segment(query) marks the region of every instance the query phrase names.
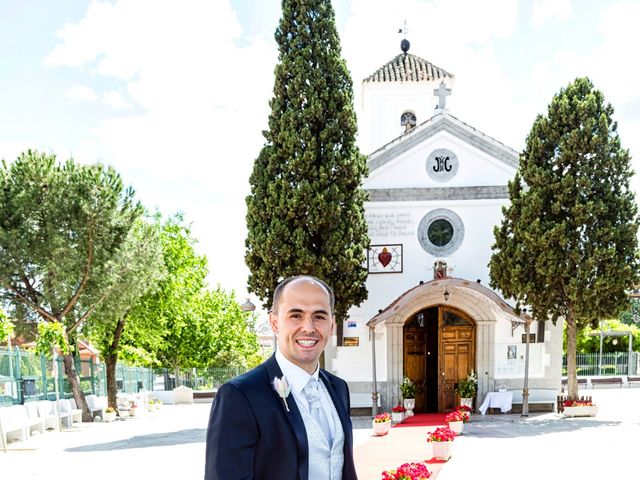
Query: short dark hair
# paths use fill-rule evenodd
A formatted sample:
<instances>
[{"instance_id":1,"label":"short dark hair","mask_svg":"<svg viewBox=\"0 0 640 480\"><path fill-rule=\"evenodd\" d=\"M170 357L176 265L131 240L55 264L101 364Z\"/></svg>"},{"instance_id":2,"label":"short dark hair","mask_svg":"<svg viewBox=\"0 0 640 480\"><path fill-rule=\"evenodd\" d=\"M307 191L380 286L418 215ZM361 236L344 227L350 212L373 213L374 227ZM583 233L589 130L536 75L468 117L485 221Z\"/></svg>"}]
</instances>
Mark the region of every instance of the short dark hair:
<instances>
[{"instance_id":1,"label":"short dark hair","mask_svg":"<svg viewBox=\"0 0 640 480\"><path fill-rule=\"evenodd\" d=\"M316 283L326 291L329 297L331 313L333 315L335 300L334 293L331 287L324 281L312 275L297 275L283 279L276 287L273 296L273 300L271 310L272 313L277 313L277 307L286 286L295 281L303 279Z\"/></svg>"}]
</instances>

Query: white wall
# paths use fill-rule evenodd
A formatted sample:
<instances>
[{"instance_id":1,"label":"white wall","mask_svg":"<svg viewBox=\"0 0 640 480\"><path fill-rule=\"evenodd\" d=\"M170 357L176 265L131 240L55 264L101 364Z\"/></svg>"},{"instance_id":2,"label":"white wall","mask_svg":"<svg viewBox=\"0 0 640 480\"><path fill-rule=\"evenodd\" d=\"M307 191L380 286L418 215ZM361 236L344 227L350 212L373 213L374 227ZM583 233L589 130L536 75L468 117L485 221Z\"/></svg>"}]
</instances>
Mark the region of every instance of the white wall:
<instances>
[{"instance_id":1,"label":"white wall","mask_svg":"<svg viewBox=\"0 0 640 480\"><path fill-rule=\"evenodd\" d=\"M363 83L362 105L362 115L359 119L359 144L366 155L370 153L404 133L404 129L400 122L402 113L409 110L415 114L418 125L432 117L439 100L433 94L433 90L438 87L441 80L428 82L369 82ZM447 79L446 84L449 89L454 83L453 79Z\"/></svg>"}]
</instances>

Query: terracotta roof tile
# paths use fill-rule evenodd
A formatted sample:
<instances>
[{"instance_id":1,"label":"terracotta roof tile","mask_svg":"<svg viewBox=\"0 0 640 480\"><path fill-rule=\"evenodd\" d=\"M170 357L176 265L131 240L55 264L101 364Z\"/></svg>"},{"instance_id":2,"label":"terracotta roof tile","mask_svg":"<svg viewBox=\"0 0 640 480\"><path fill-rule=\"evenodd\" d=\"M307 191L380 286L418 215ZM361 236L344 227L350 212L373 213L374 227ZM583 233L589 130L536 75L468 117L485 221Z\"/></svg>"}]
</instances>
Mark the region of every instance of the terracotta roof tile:
<instances>
[{"instance_id":1,"label":"terracotta roof tile","mask_svg":"<svg viewBox=\"0 0 640 480\"><path fill-rule=\"evenodd\" d=\"M412 54L405 54L403 53L398 55L371 75L363 80L363 82L411 82L430 81L447 78L453 78L453 75L425 60Z\"/></svg>"}]
</instances>

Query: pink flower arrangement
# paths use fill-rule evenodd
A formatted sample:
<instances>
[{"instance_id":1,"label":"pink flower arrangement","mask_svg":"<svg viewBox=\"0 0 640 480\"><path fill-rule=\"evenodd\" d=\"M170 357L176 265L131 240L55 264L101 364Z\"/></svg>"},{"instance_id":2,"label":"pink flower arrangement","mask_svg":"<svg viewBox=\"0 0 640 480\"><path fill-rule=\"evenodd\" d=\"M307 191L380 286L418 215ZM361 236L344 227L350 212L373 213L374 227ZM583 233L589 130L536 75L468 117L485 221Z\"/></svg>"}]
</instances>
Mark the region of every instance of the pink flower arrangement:
<instances>
[{"instance_id":1,"label":"pink flower arrangement","mask_svg":"<svg viewBox=\"0 0 640 480\"><path fill-rule=\"evenodd\" d=\"M471 407L470 407L466 405L460 405L455 408L456 412L457 411L471 412L472 411Z\"/></svg>"},{"instance_id":2,"label":"pink flower arrangement","mask_svg":"<svg viewBox=\"0 0 640 480\"><path fill-rule=\"evenodd\" d=\"M382 472L382 480L427 480L432 474L424 463L406 463L395 469Z\"/></svg>"},{"instance_id":3,"label":"pink flower arrangement","mask_svg":"<svg viewBox=\"0 0 640 480\"><path fill-rule=\"evenodd\" d=\"M389 413L385 412L375 416L373 420L374 423L381 423L390 422L391 420L391 416Z\"/></svg>"},{"instance_id":4,"label":"pink flower arrangement","mask_svg":"<svg viewBox=\"0 0 640 480\"><path fill-rule=\"evenodd\" d=\"M440 427L434 431L429 434L427 441L430 442L441 442L454 441L456 434L448 427Z\"/></svg>"},{"instance_id":5,"label":"pink flower arrangement","mask_svg":"<svg viewBox=\"0 0 640 480\"><path fill-rule=\"evenodd\" d=\"M455 422L464 421L463 417L461 412L457 411L453 411L445 416L445 421L448 422Z\"/></svg>"},{"instance_id":6,"label":"pink flower arrangement","mask_svg":"<svg viewBox=\"0 0 640 480\"><path fill-rule=\"evenodd\" d=\"M393 407L392 408L392 412L397 413L403 413L407 410L401 405L397 405Z\"/></svg>"}]
</instances>

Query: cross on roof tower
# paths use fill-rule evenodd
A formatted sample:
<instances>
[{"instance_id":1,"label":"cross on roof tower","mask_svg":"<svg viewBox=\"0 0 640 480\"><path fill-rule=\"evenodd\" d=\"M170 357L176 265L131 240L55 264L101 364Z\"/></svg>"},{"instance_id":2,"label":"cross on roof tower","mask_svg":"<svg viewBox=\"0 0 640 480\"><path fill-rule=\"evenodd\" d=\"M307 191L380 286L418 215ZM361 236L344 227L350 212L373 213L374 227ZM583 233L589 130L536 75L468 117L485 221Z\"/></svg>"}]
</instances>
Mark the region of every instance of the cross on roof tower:
<instances>
[{"instance_id":1,"label":"cross on roof tower","mask_svg":"<svg viewBox=\"0 0 640 480\"><path fill-rule=\"evenodd\" d=\"M446 87L446 86L443 80L437 89L433 89L434 96L438 96L438 104L436 108L437 111L445 111L446 97L451 94L451 89Z\"/></svg>"}]
</instances>

